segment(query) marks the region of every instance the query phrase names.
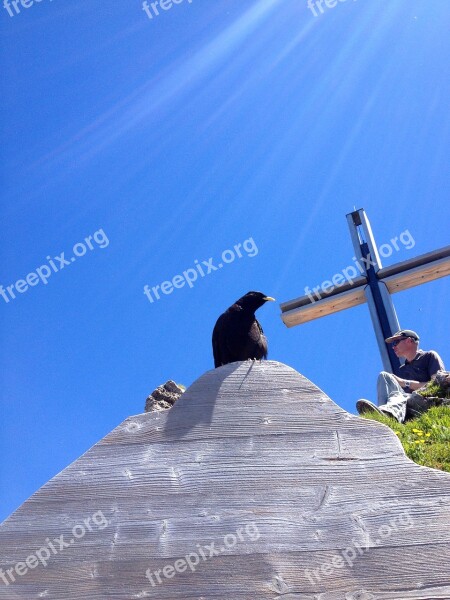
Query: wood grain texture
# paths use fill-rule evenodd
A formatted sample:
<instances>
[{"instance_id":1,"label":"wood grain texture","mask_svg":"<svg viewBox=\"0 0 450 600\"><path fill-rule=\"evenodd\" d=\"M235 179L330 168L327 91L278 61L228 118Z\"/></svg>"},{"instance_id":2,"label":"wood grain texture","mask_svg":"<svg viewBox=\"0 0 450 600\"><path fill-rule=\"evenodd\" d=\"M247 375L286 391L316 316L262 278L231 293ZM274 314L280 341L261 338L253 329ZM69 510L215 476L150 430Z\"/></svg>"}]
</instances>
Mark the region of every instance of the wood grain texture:
<instances>
[{"instance_id":1,"label":"wood grain texture","mask_svg":"<svg viewBox=\"0 0 450 600\"><path fill-rule=\"evenodd\" d=\"M196 381L170 411L131 416L85 454L39 490L0 527L0 564L8 586L0 574L0 599L99 600L126 600L142 598L196 600L327 600L450 599L450 474L416 465L405 456L399 440L388 427L346 413L308 380L282 363L249 361L230 364L207 373ZM28 568L22 565L42 547L50 554L46 564ZM177 573L173 565L196 553L200 563ZM209 555L211 546L218 555Z\"/></svg>"},{"instance_id":2,"label":"wood grain texture","mask_svg":"<svg viewBox=\"0 0 450 600\"><path fill-rule=\"evenodd\" d=\"M351 280L346 280L338 286L334 285L328 291L321 289L315 288L319 293L321 299L329 299L335 296L355 291L356 289L367 285L367 276L358 276ZM285 313L301 307L306 307L312 303L311 297L316 302L317 296L313 289L310 295L307 295L300 297L281 303L280 306L282 313Z\"/></svg>"},{"instance_id":3,"label":"wood grain texture","mask_svg":"<svg viewBox=\"0 0 450 600\"><path fill-rule=\"evenodd\" d=\"M450 257L446 257L429 264L418 266L409 270L404 273L400 273L389 276L386 276L382 279L386 285L388 290L391 294L399 292L450 275Z\"/></svg>"},{"instance_id":4,"label":"wood grain texture","mask_svg":"<svg viewBox=\"0 0 450 600\"><path fill-rule=\"evenodd\" d=\"M329 291L319 290L318 295L313 292L316 288L307 295L281 303L281 319L287 327L292 327L362 304L366 302L365 291L368 281L366 276L359 276L353 280L345 282L341 285L337 286L329 282ZM450 275L450 245L438 250L380 269L376 274L379 281L384 282L389 293L392 294Z\"/></svg>"},{"instance_id":5,"label":"wood grain texture","mask_svg":"<svg viewBox=\"0 0 450 600\"><path fill-rule=\"evenodd\" d=\"M365 289L366 278L358 278L358 282L354 286L348 285L348 289L336 288L329 294L320 292L320 298L313 302L307 295L301 299L304 303L295 308L282 310L281 319L287 327L292 327L362 304L366 302Z\"/></svg>"}]
</instances>

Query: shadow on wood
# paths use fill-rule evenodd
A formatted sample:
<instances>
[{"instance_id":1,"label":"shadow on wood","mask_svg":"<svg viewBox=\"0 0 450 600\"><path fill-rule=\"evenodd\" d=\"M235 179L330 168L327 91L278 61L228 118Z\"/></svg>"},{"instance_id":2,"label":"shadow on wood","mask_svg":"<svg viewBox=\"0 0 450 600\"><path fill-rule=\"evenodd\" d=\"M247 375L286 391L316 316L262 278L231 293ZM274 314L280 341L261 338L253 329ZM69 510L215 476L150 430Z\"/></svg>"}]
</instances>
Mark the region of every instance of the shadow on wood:
<instances>
[{"instance_id":1,"label":"shadow on wood","mask_svg":"<svg viewBox=\"0 0 450 600\"><path fill-rule=\"evenodd\" d=\"M311 382L286 365L272 361L256 362L249 361L230 364L206 373L195 382L170 411L142 414L129 418L85 454L39 490L0 527L0 599L117 600L152 598L159 600L261 600L268 599L299 600L450 599L450 474L416 465L405 456L399 440L388 427L344 412Z\"/></svg>"}]
</instances>

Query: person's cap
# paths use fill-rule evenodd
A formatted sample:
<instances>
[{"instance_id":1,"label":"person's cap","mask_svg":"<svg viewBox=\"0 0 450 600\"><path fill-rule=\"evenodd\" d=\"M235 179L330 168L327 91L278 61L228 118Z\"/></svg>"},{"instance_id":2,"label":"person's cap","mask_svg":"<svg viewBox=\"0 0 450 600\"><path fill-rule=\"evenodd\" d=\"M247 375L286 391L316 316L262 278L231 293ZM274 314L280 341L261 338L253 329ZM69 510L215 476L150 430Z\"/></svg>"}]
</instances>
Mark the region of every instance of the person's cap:
<instances>
[{"instance_id":1,"label":"person's cap","mask_svg":"<svg viewBox=\"0 0 450 600\"><path fill-rule=\"evenodd\" d=\"M410 338L414 339L415 341L419 341L419 337L417 333L411 330L401 330L396 333L392 336L384 340L388 343L394 342L394 341L403 339Z\"/></svg>"}]
</instances>

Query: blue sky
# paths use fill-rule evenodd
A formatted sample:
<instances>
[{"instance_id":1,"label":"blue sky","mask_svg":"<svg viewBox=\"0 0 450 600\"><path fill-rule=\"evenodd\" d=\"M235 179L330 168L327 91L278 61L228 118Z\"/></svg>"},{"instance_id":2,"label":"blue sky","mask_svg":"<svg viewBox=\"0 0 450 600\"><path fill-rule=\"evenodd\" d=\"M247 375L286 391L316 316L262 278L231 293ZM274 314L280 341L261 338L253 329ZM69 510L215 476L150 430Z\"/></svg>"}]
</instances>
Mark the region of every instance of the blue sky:
<instances>
[{"instance_id":1,"label":"blue sky","mask_svg":"<svg viewBox=\"0 0 450 600\"><path fill-rule=\"evenodd\" d=\"M449 0L347 0L315 16L304 0L186 0L149 19L139 0L59 1L43 0L10 15L1 5L3 93L1 243L0 283L5 288L23 279L15 298L0 296L1 354L0 519L5 518L41 486L129 416L142 412L147 394L169 378L188 386L212 366L211 331L219 314L249 289L261 290L281 302L303 295L305 286L315 287L350 265L354 254L345 216L355 208L365 208L379 246L406 232L415 243L401 244L382 263L386 266L449 244L449 69ZM257 313L269 340L269 357L295 367L350 413L359 397L374 398L376 376L382 366L366 305L290 329L283 325L278 304L269 303ZM450 279L446 278L393 296L401 326L419 331L424 349L435 348L450 365L449 310ZM247 241L234 261L151 302L143 292L211 259L216 266L223 252Z\"/></svg>"}]
</instances>

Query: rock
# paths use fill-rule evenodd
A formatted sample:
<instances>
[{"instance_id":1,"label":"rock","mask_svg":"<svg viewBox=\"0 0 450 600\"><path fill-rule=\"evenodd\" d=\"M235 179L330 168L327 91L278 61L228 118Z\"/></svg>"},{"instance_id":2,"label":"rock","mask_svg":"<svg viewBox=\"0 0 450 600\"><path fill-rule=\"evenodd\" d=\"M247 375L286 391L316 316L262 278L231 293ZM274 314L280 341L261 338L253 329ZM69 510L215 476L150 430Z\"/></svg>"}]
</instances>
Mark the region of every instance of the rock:
<instances>
[{"instance_id":1,"label":"rock","mask_svg":"<svg viewBox=\"0 0 450 600\"><path fill-rule=\"evenodd\" d=\"M425 397L434 396L442 398L450 398L450 372L441 370L437 372L427 384L417 390L417 393Z\"/></svg>"},{"instance_id":2,"label":"rock","mask_svg":"<svg viewBox=\"0 0 450 600\"><path fill-rule=\"evenodd\" d=\"M431 408L438 406L450 406L450 399L430 396L425 397L414 391L407 400L406 420L414 419L426 412Z\"/></svg>"},{"instance_id":3,"label":"rock","mask_svg":"<svg viewBox=\"0 0 450 600\"><path fill-rule=\"evenodd\" d=\"M450 372L446 371L438 371L427 385L411 393L407 401L406 420L415 419L433 407L445 405L450 407Z\"/></svg>"},{"instance_id":4,"label":"rock","mask_svg":"<svg viewBox=\"0 0 450 600\"><path fill-rule=\"evenodd\" d=\"M146 400L145 408L145 412L156 412L169 409L180 397L184 393L184 389L171 380L155 389L148 397Z\"/></svg>"},{"instance_id":5,"label":"rock","mask_svg":"<svg viewBox=\"0 0 450 600\"><path fill-rule=\"evenodd\" d=\"M435 380L438 385L444 390L449 390L450 388L450 372L446 371L438 371L435 376Z\"/></svg>"}]
</instances>

